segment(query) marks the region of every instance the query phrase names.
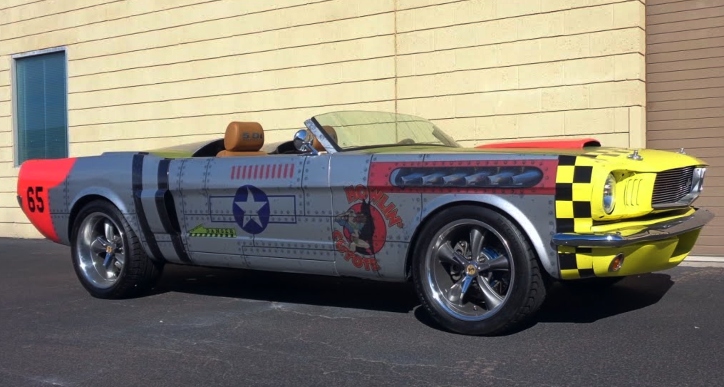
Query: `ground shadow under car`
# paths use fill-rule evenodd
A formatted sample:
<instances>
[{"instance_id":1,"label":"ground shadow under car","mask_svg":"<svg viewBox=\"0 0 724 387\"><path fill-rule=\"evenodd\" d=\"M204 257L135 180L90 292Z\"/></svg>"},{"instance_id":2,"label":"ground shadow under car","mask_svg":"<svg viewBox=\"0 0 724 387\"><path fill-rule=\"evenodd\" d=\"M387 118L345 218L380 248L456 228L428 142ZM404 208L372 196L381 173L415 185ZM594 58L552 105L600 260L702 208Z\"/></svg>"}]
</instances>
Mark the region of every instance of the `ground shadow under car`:
<instances>
[{"instance_id":1,"label":"ground shadow under car","mask_svg":"<svg viewBox=\"0 0 724 387\"><path fill-rule=\"evenodd\" d=\"M168 265L154 293L176 292L267 301L383 311L401 313L408 313L412 310L419 321L435 329L442 330L420 306L410 283L392 283L336 277L258 271L192 267ZM667 293L674 283L668 274L653 273L629 277L610 287L597 291L583 291L556 284L552 286L541 309L531 321L510 334L527 329L538 323L588 323L654 305Z\"/></svg>"},{"instance_id":2,"label":"ground shadow under car","mask_svg":"<svg viewBox=\"0 0 724 387\"><path fill-rule=\"evenodd\" d=\"M152 293L176 292L264 301L374 310L401 313L408 313L419 304L410 284L313 275L260 271L167 265L159 282Z\"/></svg>"},{"instance_id":3,"label":"ground shadow under car","mask_svg":"<svg viewBox=\"0 0 724 387\"><path fill-rule=\"evenodd\" d=\"M584 290L568 287L558 283L554 284L549 290L545 301L538 313L528 322L504 334L511 335L528 329L539 323L574 323L585 324L648 307L659 302L674 284L669 275L660 273L650 273L628 277L614 285L607 288ZM422 308L416 308L415 313L418 320L434 329L443 330Z\"/></svg>"},{"instance_id":4,"label":"ground shadow under car","mask_svg":"<svg viewBox=\"0 0 724 387\"><path fill-rule=\"evenodd\" d=\"M149 295L173 292L275 302L330 306L342 308L385 311L405 314L414 311L414 315L420 322L437 330L441 330L420 306L411 284L389 283L348 278L185 266L167 265L157 286ZM670 275L660 272L629 277L602 292L584 292L567 288L558 284L554 285L541 309L527 326L523 326L517 331L524 330L538 323L590 323L610 317L645 308L658 303L674 284ZM28 279L29 273L35 275L48 271L48 265L65 268L65 275L74 275L70 266L69 248L44 240L25 240L0 238L0 258L16 258L13 262L22 263L8 268L7 263L2 275ZM699 281L699 277L683 276L678 281L694 280ZM708 288L692 287L705 294ZM24 258L28 251L32 251L31 259Z\"/></svg>"}]
</instances>

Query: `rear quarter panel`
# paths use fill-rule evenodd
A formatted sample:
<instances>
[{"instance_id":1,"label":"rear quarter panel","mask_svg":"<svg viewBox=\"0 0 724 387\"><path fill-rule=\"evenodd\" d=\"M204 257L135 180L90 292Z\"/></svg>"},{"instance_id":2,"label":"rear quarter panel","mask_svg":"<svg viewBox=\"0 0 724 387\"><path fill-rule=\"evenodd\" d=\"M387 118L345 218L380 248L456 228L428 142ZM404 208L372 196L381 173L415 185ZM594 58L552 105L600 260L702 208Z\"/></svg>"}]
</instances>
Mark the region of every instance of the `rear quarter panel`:
<instances>
[{"instance_id":1,"label":"rear quarter panel","mask_svg":"<svg viewBox=\"0 0 724 387\"><path fill-rule=\"evenodd\" d=\"M64 209L62 223L58 225L57 229L63 232L62 243L69 244L73 218L81 208L84 205L96 198L103 198L111 202L118 208L137 235L141 235L138 225L133 197L132 176L133 153L107 153L102 155L78 158L65 183L64 192L68 204Z\"/></svg>"},{"instance_id":2,"label":"rear quarter panel","mask_svg":"<svg viewBox=\"0 0 724 387\"><path fill-rule=\"evenodd\" d=\"M156 156L132 152L111 152L96 156L51 160L34 160L24 163L19 176L18 192L22 199L21 206L28 217L46 238L61 244L70 245L73 223L79 211L88 203L97 199L107 200L117 207L141 242L142 246L151 257L158 260L179 260L186 250L179 242L178 235L167 232L169 216L164 216L167 208L163 206L163 195L158 199L164 192L160 187L163 182L168 183L168 161ZM41 200L44 206L42 214L37 208L33 212L28 197L32 192L33 205ZM41 195L37 195L37 187L43 187Z\"/></svg>"},{"instance_id":3,"label":"rear quarter panel","mask_svg":"<svg viewBox=\"0 0 724 387\"><path fill-rule=\"evenodd\" d=\"M177 219L177 210L173 205L167 206L169 187L169 176L170 160L144 153L119 152L78 159L66 182L66 189L68 201L67 213L70 215L64 220L65 226L59 224L59 229L64 229L63 242L69 244L70 231L74 216L85 204L94 198L101 197L111 202L118 208L140 240L145 251L154 260L187 263L188 259L185 247L180 239L178 227L170 219Z\"/></svg>"}]
</instances>

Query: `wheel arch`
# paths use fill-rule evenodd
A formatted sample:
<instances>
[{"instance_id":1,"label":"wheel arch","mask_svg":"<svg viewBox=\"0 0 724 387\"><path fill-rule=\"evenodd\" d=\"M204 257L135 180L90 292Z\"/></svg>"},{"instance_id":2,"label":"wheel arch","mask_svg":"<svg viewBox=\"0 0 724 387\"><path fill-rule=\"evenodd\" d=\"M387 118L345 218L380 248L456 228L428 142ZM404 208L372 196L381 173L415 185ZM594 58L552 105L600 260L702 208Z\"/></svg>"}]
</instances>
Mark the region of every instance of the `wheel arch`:
<instances>
[{"instance_id":1,"label":"wheel arch","mask_svg":"<svg viewBox=\"0 0 724 387\"><path fill-rule=\"evenodd\" d=\"M92 202L98 200L102 200L108 202L116 207L124 217L136 235L140 235L133 219L129 215L128 208L118 195L109 189L96 187L90 187L83 190L71 201L67 228L68 241L66 242L70 243L70 237L72 234L72 229L79 213L83 207Z\"/></svg>"},{"instance_id":2,"label":"wheel arch","mask_svg":"<svg viewBox=\"0 0 724 387\"><path fill-rule=\"evenodd\" d=\"M438 198L427 204L428 211L423 210L421 220L416 227L407 250L405 258L405 277L408 281L411 277L411 268L414 251L422 231L433 218L445 210L458 206L467 205L480 206L497 212L505 217L521 230L532 246L538 261L549 275L557 270L556 266L549 256L542 237L532 221L518 207L501 197L492 195L473 195L461 198L459 194L454 201Z\"/></svg>"}]
</instances>

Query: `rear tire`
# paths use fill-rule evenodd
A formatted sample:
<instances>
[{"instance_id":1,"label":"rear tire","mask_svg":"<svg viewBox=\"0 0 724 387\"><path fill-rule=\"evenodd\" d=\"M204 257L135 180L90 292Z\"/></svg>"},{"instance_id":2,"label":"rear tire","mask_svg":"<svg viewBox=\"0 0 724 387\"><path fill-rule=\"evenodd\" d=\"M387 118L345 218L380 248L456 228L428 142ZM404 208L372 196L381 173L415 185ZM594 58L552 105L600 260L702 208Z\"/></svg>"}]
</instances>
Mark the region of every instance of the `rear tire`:
<instances>
[{"instance_id":1,"label":"rear tire","mask_svg":"<svg viewBox=\"0 0 724 387\"><path fill-rule=\"evenodd\" d=\"M71 233L71 245L72 261L75 272L82 285L94 297L106 299L117 299L138 296L149 290L158 281L164 265L152 261L144 251L137 236L119 210L112 204L103 200L97 200L89 203L82 208L75 219Z\"/></svg>"},{"instance_id":2,"label":"rear tire","mask_svg":"<svg viewBox=\"0 0 724 387\"><path fill-rule=\"evenodd\" d=\"M497 212L480 206L465 205L447 209L434 217L422 230L412 257L412 271L415 288L422 305L435 321L450 331L470 335L496 335L510 330L529 319L540 307L546 297L546 289L536 256L526 237L509 219Z\"/></svg>"}]
</instances>

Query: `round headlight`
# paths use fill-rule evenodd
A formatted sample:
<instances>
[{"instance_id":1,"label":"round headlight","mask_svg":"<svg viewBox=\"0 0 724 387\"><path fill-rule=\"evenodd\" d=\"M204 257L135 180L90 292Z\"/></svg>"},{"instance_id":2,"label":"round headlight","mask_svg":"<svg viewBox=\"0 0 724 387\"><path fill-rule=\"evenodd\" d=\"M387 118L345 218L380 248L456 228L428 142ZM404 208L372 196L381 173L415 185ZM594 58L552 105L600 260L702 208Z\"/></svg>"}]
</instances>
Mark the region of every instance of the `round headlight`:
<instances>
[{"instance_id":1,"label":"round headlight","mask_svg":"<svg viewBox=\"0 0 724 387\"><path fill-rule=\"evenodd\" d=\"M603 208L606 213L610 215L613 211L615 206L615 190L616 182L615 177L611 174L609 174L606 180L603 191Z\"/></svg>"}]
</instances>

